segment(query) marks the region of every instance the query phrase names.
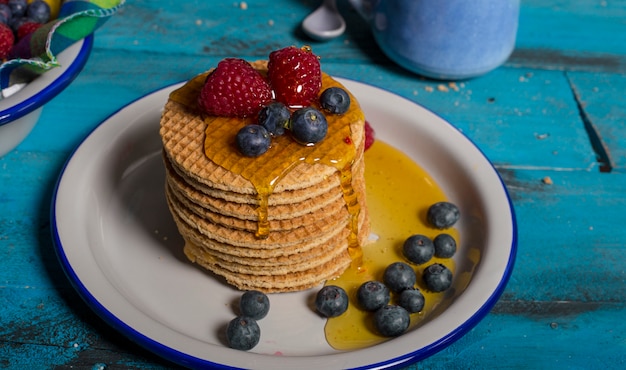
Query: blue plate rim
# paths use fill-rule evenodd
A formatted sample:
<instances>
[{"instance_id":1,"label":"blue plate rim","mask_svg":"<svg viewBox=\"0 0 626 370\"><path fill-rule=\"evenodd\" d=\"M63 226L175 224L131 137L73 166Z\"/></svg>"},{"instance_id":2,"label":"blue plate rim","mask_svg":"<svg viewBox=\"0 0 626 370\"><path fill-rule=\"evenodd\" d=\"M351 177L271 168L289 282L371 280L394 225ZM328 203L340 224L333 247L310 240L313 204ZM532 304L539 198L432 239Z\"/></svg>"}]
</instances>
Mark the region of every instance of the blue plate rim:
<instances>
[{"instance_id":1,"label":"blue plate rim","mask_svg":"<svg viewBox=\"0 0 626 370\"><path fill-rule=\"evenodd\" d=\"M74 61L68 66L66 70L45 88L35 95L31 96L17 104L6 109L0 112L0 126L10 123L43 106L55 97L68 86L80 73L88 61L94 42L94 35L93 34L84 38L80 49Z\"/></svg>"}]
</instances>

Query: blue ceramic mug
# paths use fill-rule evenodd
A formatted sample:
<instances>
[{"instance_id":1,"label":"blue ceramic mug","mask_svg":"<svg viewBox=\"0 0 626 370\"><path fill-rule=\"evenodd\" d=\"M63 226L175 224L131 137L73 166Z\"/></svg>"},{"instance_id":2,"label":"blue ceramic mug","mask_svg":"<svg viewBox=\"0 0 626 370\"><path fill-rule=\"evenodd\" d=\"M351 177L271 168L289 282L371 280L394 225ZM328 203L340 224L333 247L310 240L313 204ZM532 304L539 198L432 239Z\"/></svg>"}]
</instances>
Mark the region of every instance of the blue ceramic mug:
<instances>
[{"instance_id":1,"label":"blue ceramic mug","mask_svg":"<svg viewBox=\"0 0 626 370\"><path fill-rule=\"evenodd\" d=\"M518 23L520 0L349 0L352 4L369 23L376 41L386 55L404 68L427 77L439 79L465 79L481 75L495 69L506 61L514 49Z\"/></svg>"}]
</instances>

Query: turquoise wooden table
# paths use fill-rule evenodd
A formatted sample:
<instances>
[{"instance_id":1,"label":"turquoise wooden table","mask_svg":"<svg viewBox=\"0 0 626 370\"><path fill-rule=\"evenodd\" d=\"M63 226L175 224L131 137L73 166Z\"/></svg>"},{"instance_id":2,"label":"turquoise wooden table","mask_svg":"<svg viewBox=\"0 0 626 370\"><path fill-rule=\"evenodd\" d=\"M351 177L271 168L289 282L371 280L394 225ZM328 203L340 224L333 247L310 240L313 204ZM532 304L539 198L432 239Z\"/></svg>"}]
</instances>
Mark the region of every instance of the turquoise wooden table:
<instances>
[{"instance_id":1,"label":"turquoise wooden table","mask_svg":"<svg viewBox=\"0 0 626 370\"><path fill-rule=\"evenodd\" d=\"M310 44L323 59L323 68L329 73L374 85L408 98L443 116L475 142L494 164L509 189L519 221L519 247L515 269L503 295L485 319L455 343L410 368L448 369L453 368L626 368L626 70L626 0L523 0L516 49L506 64L484 76L457 83L457 89L445 88L445 83L421 78L403 70L387 59L377 47L366 25L344 1L338 1L349 27L344 35L326 43L310 41L299 29L300 21L320 3L315 0L182 1L128 0L124 8L96 33L93 53L82 74L63 93L46 105L39 124L23 143L0 160L0 367L14 369L57 368L124 368L153 369L177 367L140 347L107 325L87 307L66 278L54 252L50 229L51 196L59 173L73 150L100 122L126 104L164 86L187 79L231 55L249 59L265 58L270 51L290 44Z\"/></svg>"}]
</instances>

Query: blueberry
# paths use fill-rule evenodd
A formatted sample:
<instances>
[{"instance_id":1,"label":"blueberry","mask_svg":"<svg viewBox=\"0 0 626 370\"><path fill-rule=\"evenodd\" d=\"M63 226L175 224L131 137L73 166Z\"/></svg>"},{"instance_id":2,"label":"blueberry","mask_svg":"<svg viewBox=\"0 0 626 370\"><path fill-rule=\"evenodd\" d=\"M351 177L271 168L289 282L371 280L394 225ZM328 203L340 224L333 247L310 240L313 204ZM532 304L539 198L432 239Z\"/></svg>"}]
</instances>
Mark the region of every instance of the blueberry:
<instances>
[{"instance_id":1,"label":"blueberry","mask_svg":"<svg viewBox=\"0 0 626 370\"><path fill-rule=\"evenodd\" d=\"M258 344L260 337L260 329L256 321L252 318L243 316L239 316L229 322L226 333L229 346L234 349L242 350L246 351L251 349Z\"/></svg>"},{"instance_id":2,"label":"blueberry","mask_svg":"<svg viewBox=\"0 0 626 370\"><path fill-rule=\"evenodd\" d=\"M252 124L245 126L237 132L236 143L239 150L244 156L255 157L264 153L269 149L271 141L270 134L263 126Z\"/></svg>"},{"instance_id":3,"label":"blueberry","mask_svg":"<svg viewBox=\"0 0 626 370\"><path fill-rule=\"evenodd\" d=\"M348 296L344 289L340 287L332 285L328 285L323 287L316 295L315 305L318 312L325 317L335 317L344 313L348 307Z\"/></svg>"},{"instance_id":4,"label":"blueberry","mask_svg":"<svg viewBox=\"0 0 626 370\"><path fill-rule=\"evenodd\" d=\"M11 10L12 16L14 18L19 18L24 16L28 7L27 0L9 0L8 5Z\"/></svg>"},{"instance_id":5,"label":"blueberry","mask_svg":"<svg viewBox=\"0 0 626 370\"><path fill-rule=\"evenodd\" d=\"M9 21L8 25L16 34L21 25L27 22L33 21L26 17L12 17Z\"/></svg>"},{"instance_id":6,"label":"blueberry","mask_svg":"<svg viewBox=\"0 0 626 370\"><path fill-rule=\"evenodd\" d=\"M405 289L412 288L416 282L416 275L414 270L408 264L401 262L396 262L389 265L385 270L383 276L383 281L391 291L398 293Z\"/></svg>"},{"instance_id":7,"label":"blueberry","mask_svg":"<svg viewBox=\"0 0 626 370\"><path fill-rule=\"evenodd\" d=\"M272 102L261 109L258 116L258 124L266 128L269 133L276 136L284 135L285 127L288 125L291 113L287 106L279 102Z\"/></svg>"},{"instance_id":8,"label":"blueberry","mask_svg":"<svg viewBox=\"0 0 626 370\"><path fill-rule=\"evenodd\" d=\"M337 114L343 114L349 109L350 105L350 98L348 94L344 89L337 87L330 87L323 91L320 97L320 104L322 108L332 113Z\"/></svg>"},{"instance_id":9,"label":"blueberry","mask_svg":"<svg viewBox=\"0 0 626 370\"><path fill-rule=\"evenodd\" d=\"M439 229L444 229L448 228L452 226L457 222L460 217L460 212L457 206L452 203L446 202L438 202L429 207L427 214L427 218L431 225Z\"/></svg>"},{"instance_id":10,"label":"blueberry","mask_svg":"<svg viewBox=\"0 0 626 370\"><path fill-rule=\"evenodd\" d=\"M270 307L270 303L268 297L263 292L252 290L254 291L248 291L243 294L240 299L240 310L242 315L252 318L256 320L259 320L265 317L269 311Z\"/></svg>"},{"instance_id":11,"label":"blueberry","mask_svg":"<svg viewBox=\"0 0 626 370\"><path fill-rule=\"evenodd\" d=\"M45 1L37 0L30 3L27 8L26 13L27 17L38 23L47 23L50 19L50 7Z\"/></svg>"},{"instance_id":12,"label":"blueberry","mask_svg":"<svg viewBox=\"0 0 626 370\"><path fill-rule=\"evenodd\" d=\"M435 256L441 258L450 258L455 254L456 250L456 242L454 238L450 235L445 233L440 234L433 240L435 252Z\"/></svg>"},{"instance_id":13,"label":"blueberry","mask_svg":"<svg viewBox=\"0 0 626 370\"><path fill-rule=\"evenodd\" d=\"M357 291L357 300L361 308L367 311L375 311L390 302L390 293L389 288L379 281L369 281L362 284Z\"/></svg>"},{"instance_id":14,"label":"blueberry","mask_svg":"<svg viewBox=\"0 0 626 370\"><path fill-rule=\"evenodd\" d=\"M419 289L411 288L413 289L406 289L401 292L398 301L399 306L403 307L410 313L416 313L422 311L424 307L425 303L425 298Z\"/></svg>"},{"instance_id":15,"label":"blueberry","mask_svg":"<svg viewBox=\"0 0 626 370\"><path fill-rule=\"evenodd\" d=\"M408 329L410 322L410 316L407 310L399 306L393 305L385 305L374 313L374 323L377 330L381 335L388 337L395 337L401 335Z\"/></svg>"},{"instance_id":16,"label":"blueberry","mask_svg":"<svg viewBox=\"0 0 626 370\"><path fill-rule=\"evenodd\" d=\"M406 239L403 245L403 253L406 258L413 263L420 265L425 263L429 261L433 256L435 252L433 241L429 238L423 235L417 234L413 235Z\"/></svg>"},{"instance_id":17,"label":"blueberry","mask_svg":"<svg viewBox=\"0 0 626 370\"><path fill-rule=\"evenodd\" d=\"M319 110L312 107L306 107L295 111L292 115L290 123L290 129L295 140L303 144L313 144L322 141L327 134L328 126L326 118Z\"/></svg>"},{"instance_id":18,"label":"blueberry","mask_svg":"<svg viewBox=\"0 0 626 370\"><path fill-rule=\"evenodd\" d=\"M7 24L8 24L12 16L11 10L7 4L0 3L0 23Z\"/></svg>"},{"instance_id":19,"label":"blueberry","mask_svg":"<svg viewBox=\"0 0 626 370\"><path fill-rule=\"evenodd\" d=\"M423 279L428 289L434 292L441 292L447 290L451 286L453 274L448 268L441 264L432 264L425 269L423 273Z\"/></svg>"}]
</instances>

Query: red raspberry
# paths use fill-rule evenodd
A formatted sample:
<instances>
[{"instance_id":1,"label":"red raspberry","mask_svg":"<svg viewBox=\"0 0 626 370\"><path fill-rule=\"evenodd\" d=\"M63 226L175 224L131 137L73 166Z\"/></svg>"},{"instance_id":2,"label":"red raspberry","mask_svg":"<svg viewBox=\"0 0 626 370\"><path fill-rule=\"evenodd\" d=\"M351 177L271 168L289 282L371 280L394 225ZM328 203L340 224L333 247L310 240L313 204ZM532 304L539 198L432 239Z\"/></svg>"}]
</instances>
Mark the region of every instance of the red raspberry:
<instances>
[{"instance_id":1,"label":"red raspberry","mask_svg":"<svg viewBox=\"0 0 626 370\"><path fill-rule=\"evenodd\" d=\"M318 96L321 86L321 69L319 60L317 56L313 54L310 47L298 48L291 46L270 53L268 65L268 76L275 95L275 99L293 108L308 106Z\"/></svg>"},{"instance_id":2,"label":"red raspberry","mask_svg":"<svg viewBox=\"0 0 626 370\"><path fill-rule=\"evenodd\" d=\"M262 107L272 99L272 95L269 85L262 75L257 71L245 60L234 58L226 58L220 62L207 78L198 98L198 103L201 110L210 115L236 117L243 117L256 115Z\"/></svg>"},{"instance_id":3,"label":"red raspberry","mask_svg":"<svg viewBox=\"0 0 626 370\"><path fill-rule=\"evenodd\" d=\"M4 59L8 56L12 49L15 41L14 35L11 29L7 25L0 23L0 59Z\"/></svg>"},{"instance_id":4,"label":"red raspberry","mask_svg":"<svg viewBox=\"0 0 626 370\"><path fill-rule=\"evenodd\" d=\"M25 36L26 36L34 32L39 28L43 25L42 24L37 22L29 21L26 22L20 25L17 31L17 39L20 40Z\"/></svg>"},{"instance_id":5,"label":"red raspberry","mask_svg":"<svg viewBox=\"0 0 626 370\"><path fill-rule=\"evenodd\" d=\"M365 137L364 150L370 149L369 148L374 143L375 139L375 133L368 121L365 121Z\"/></svg>"}]
</instances>

